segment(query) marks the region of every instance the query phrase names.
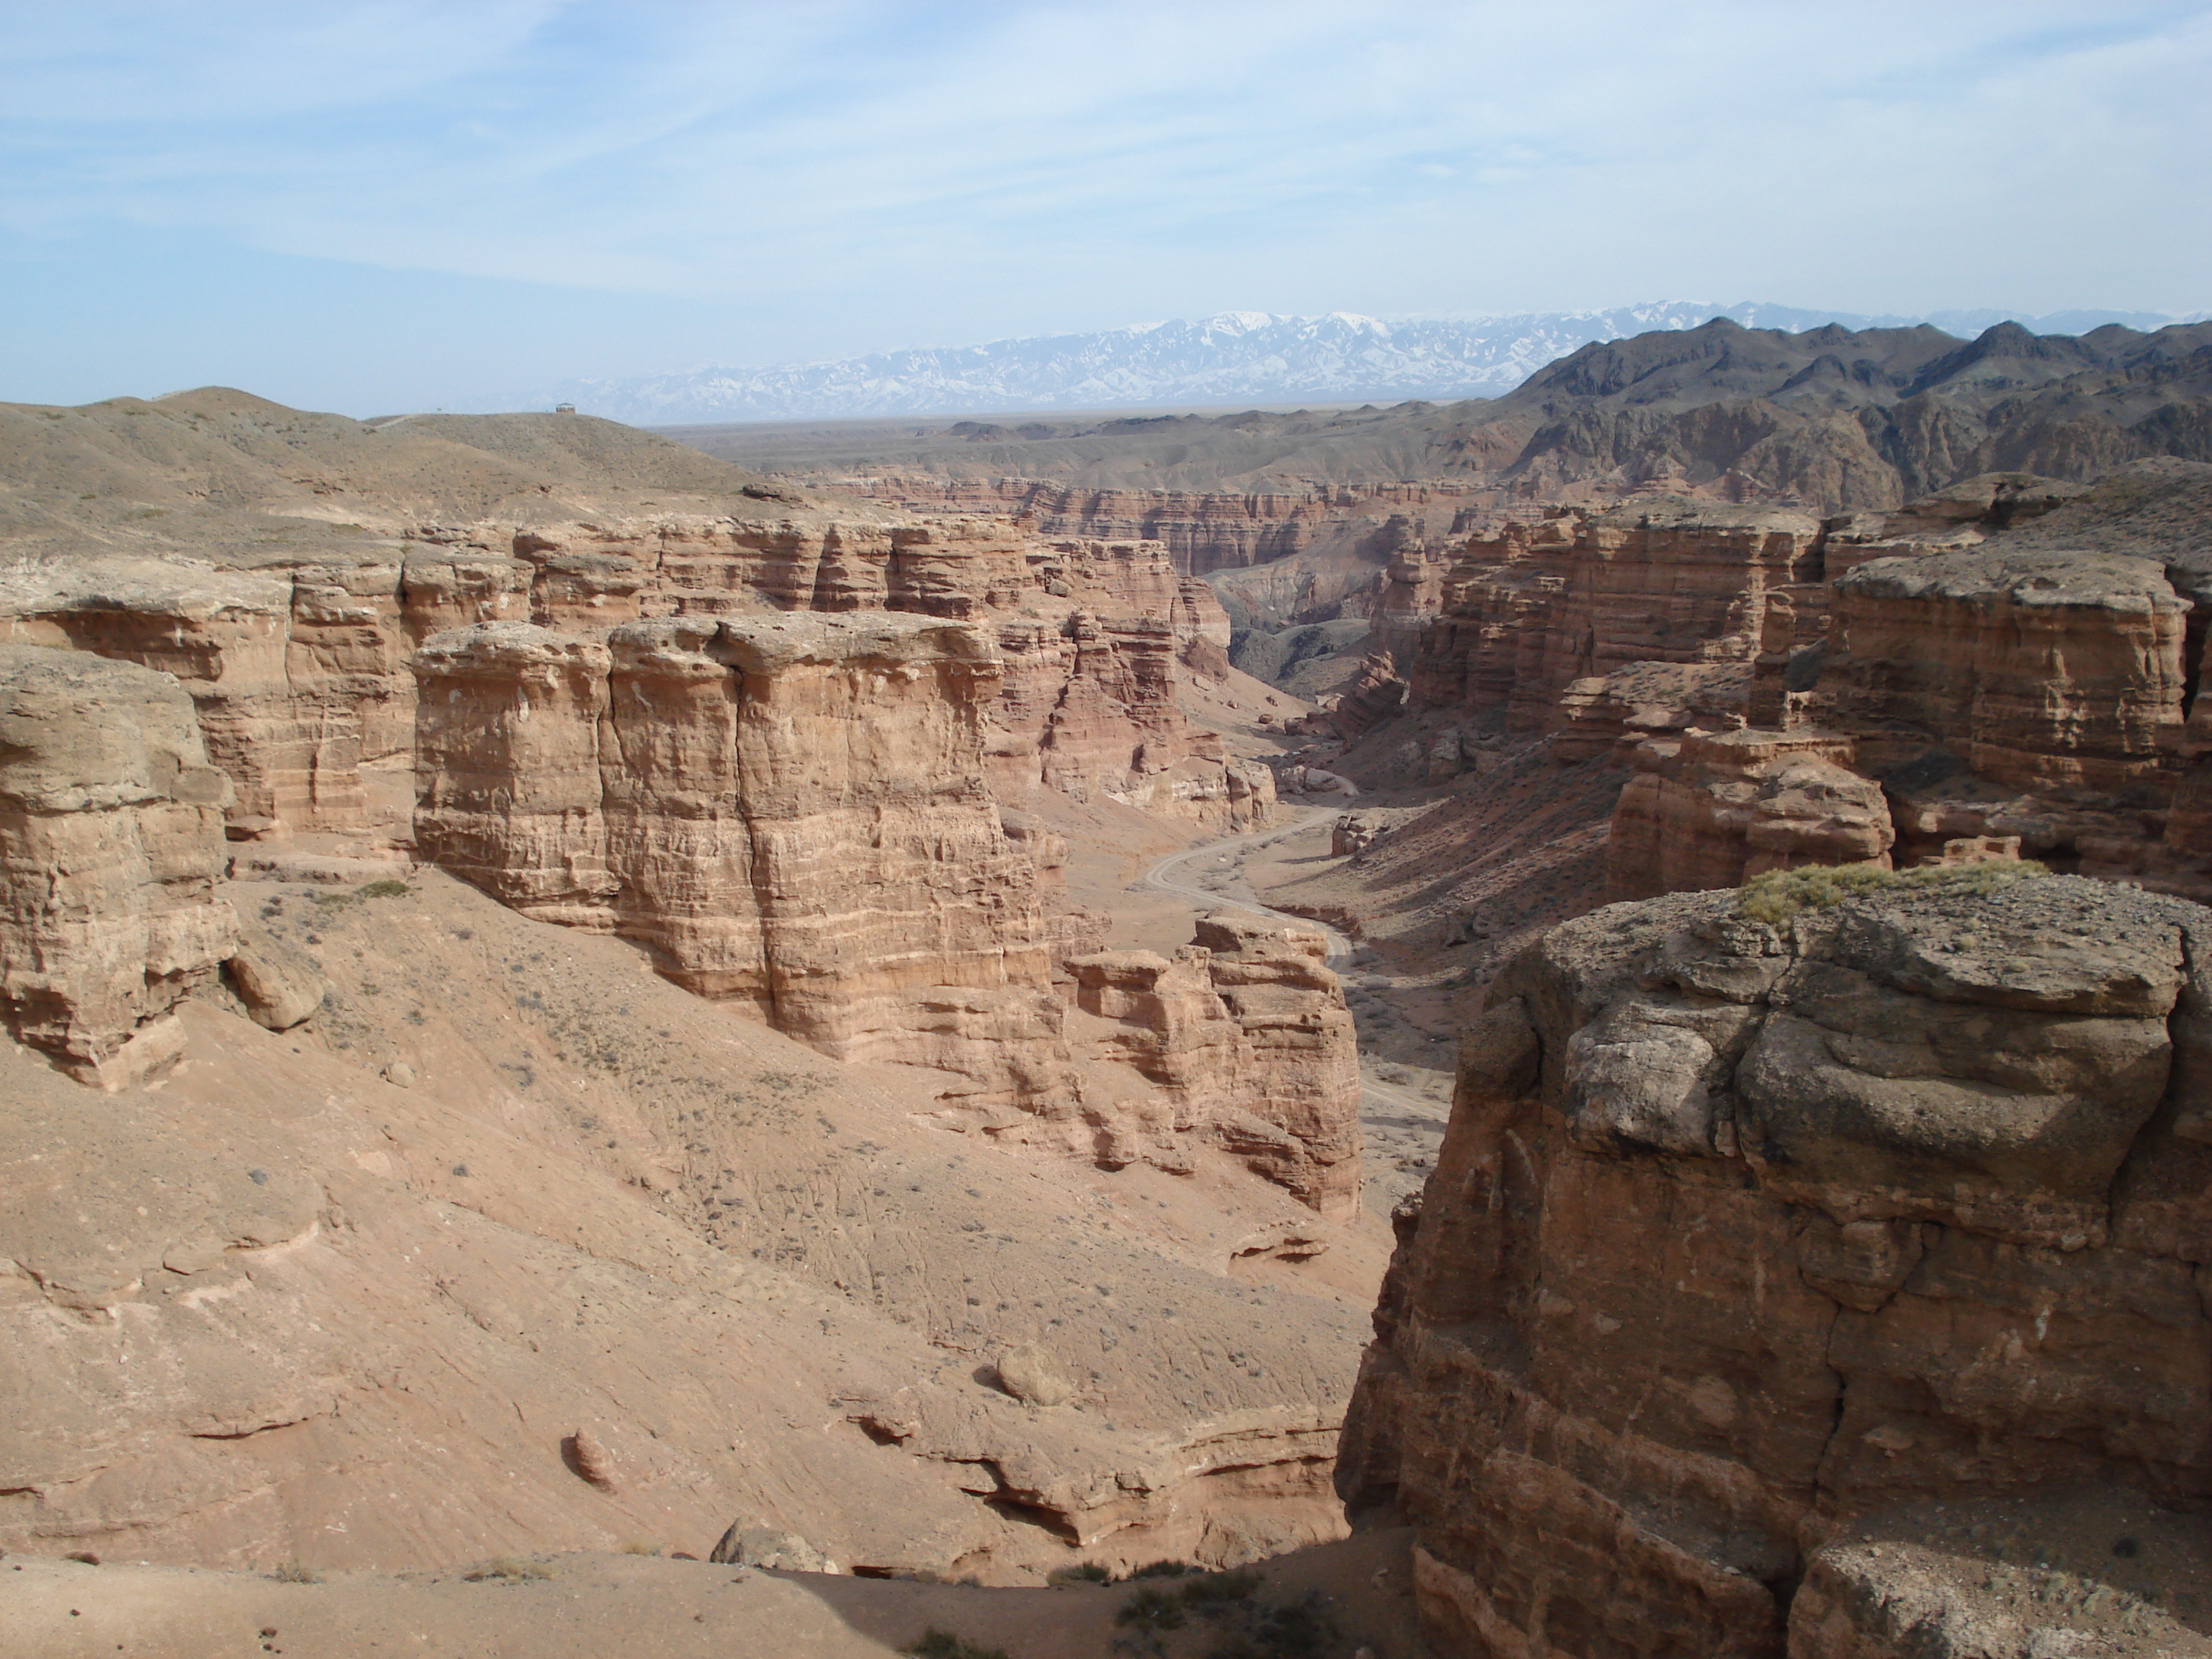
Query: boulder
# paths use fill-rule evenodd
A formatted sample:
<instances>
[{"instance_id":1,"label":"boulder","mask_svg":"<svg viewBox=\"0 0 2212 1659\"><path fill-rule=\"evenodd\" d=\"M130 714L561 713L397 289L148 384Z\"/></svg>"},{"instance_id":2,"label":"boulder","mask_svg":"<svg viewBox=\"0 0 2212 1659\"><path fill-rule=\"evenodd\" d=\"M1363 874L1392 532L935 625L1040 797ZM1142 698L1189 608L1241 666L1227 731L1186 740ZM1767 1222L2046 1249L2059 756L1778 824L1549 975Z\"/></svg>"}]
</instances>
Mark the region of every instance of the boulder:
<instances>
[{"instance_id":1,"label":"boulder","mask_svg":"<svg viewBox=\"0 0 2212 1659\"><path fill-rule=\"evenodd\" d=\"M835 1575L843 1573L843 1567L798 1534L756 1517L742 1516L733 1521L711 1552L708 1561L719 1565Z\"/></svg>"},{"instance_id":2,"label":"boulder","mask_svg":"<svg viewBox=\"0 0 2212 1659\"><path fill-rule=\"evenodd\" d=\"M1074 1395L1074 1385L1061 1371L1052 1357L1038 1342L1026 1341L1014 1345L1001 1354L995 1367L1000 1382L1007 1393L1025 1403L1048 1408L1064 1404Z\"/></svg>"},{"instance_id":3,"label":"boulder","mask_svg":"<svg viewBox=\"0 0 2212 1659\"><path fill-rule=\"evenodd\" d=\"M320 1008L329 987L312 957L260 928L248 924L241 927L234 954L224 965L237 994L253 1021L275 1032L289 1030L312 1017Z\"/></svg>"}]
</instances>

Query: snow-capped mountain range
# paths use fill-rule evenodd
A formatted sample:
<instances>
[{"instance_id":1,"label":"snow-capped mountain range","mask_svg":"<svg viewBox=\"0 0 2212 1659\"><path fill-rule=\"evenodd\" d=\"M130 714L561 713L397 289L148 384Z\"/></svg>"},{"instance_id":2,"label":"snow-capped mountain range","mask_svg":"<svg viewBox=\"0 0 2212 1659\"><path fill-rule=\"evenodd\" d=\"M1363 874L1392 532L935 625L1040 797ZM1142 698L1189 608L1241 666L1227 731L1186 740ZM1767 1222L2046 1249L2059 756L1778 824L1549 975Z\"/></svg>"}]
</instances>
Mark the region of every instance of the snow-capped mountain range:
<instances>
[{"instance_id":1,"label":"snow-capped mountain range","mask_svg":"<svg viewBox=\"0 0 2212 1659\"><path fill-rule=\"evenodd\" d=\"M1494 397L1511 390L1538 368L1587 344L1657 330L1689 329L1721 315L1748 326L1802 330L1832 321L1854 328L1927 322L1966 336L2009 317L2042 332L2073 332L2112 320L2148 329L2181 319L2142 313L2075 312L2038 318L1993 311L1934 313L1926 318L1876 317L1747 302L1726 306L1665 302L1588 312L1391 322L1341 311L1312 318L1244 311L1086 333L1010 339L963 347L914 349L832 362L753 368L710 368L687 374L568 381L519 401L525 407L573 404L582 412L642 425L1250 404L1385 402ZM515 409L510 398L478 407Z\"/></svg>"}]
</instances>

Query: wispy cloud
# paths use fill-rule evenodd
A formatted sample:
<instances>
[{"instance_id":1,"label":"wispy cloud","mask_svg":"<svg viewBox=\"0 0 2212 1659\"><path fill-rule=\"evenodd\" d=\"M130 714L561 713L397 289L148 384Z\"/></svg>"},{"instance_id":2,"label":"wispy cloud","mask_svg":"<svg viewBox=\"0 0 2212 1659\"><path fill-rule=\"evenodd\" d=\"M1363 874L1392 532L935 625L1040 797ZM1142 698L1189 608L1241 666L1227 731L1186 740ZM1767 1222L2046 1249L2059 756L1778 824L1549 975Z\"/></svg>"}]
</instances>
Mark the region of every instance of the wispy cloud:
<instances>
[{"instance_id":1,"label":"wispy cloud","mask_svg":"<svg viewBox=\"0 0 2212 1659\"><path fill-rule=\"evenodd\" d=\"M1841 3L582 3L580 0L325 0L318 4L78 3L14 17L0 46L0 230L36 244L183 234L264 254L725 308L757 318L755 349L782 338L854 350L1256 304L1279 310L1537 309L1695 293L1900 310L1952 304L2201 306L2212 234L2202 157L2212 152L2212 7L2019 0Z\"/></svg>"}]
</instances>

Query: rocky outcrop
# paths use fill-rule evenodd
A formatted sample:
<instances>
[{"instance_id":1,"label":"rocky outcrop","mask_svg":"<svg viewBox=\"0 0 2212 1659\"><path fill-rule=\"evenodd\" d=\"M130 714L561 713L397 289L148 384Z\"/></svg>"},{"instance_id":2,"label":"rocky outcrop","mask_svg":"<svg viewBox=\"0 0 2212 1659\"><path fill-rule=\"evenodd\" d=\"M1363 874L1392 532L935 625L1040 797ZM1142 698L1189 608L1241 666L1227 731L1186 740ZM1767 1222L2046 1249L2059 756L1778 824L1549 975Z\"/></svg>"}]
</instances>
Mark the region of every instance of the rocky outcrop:
<instances>
[{"instance_id":1,"label":"rocky outcrop","mask_svg":"<svg viewBox=\"0 0 2212 1659\"><path fill-rule=\"evenodd\" d=\"M1261 1133L1243 1127L1231 1134L1228 1144L1250 1164L1325 1214L1348 1220L1360 1207L1361 1085L1357 1033L1337 975L1327 966L1327 939L1315 929L1218 913L1199 922L1194 945L1208 952L1207 970L1216 994L1237 1026L1249 1060L1240 1072L1247 1112L1266 1126Z\"/></svg>"},{"instance_id":2,"label":"rocky outcrop","mask_svg":"<svg viewBox=\"0 0 2212 1659\"><path fill-rule=\"evenodd\" d=\"M1228 763L1208 736L1191 731L1176 703L1184 660L1224 660L1231 624L1206 585L1181 575L1158 542L1043 541L1005 520L967 517L916 522L886 514L828 514L803 507L781 518L683 516L567 525L418 525L403 548L312 560L275 556L235 570L148 558L56 562L0 578L0 639L64 645L175 673L193 697L210 757L234 784L228 830L235 839L282 838L300 832L405 833L404 773L414 735L413 653L434 635L488 623L525 623L597 641L629 621L880 608L992 626L1032 672L1006 678L994 766L1011 793L1066 786L1224 830L1249 828L1265 816L1269 784L1260 769ZM1083 729L1123 720L1139 734L1115 747ZM1045 763L1055 725L1064 727L1054 765Z\"/></svg>"},{"instance_id":3,"label":"rocky outcrop","mask_svg":"<svg viewBox=\"0 0 2212 1659\"><path fill-rule=\"evenodd\" d=\"M55 644L173 673L191 697L208 757L232 781L227 832L239 840L282 838L297 831L362 831L404 816L405 792L380 790L380 773L402 768L413 741L415 682L407 660L418 642L438 630L528 615L528 565L474 550L431 550L269 562L244 569L215 569L186 562L114 558L39 566L0 583L0 638Z\"/></svg>"},{"instance_id":4,"label":"rocky outcrop","mask_svg":"<svg viewBox=\"0 0 2212 1659\"><path fill-rule=\"evenodd\" d=\"M608 702L609 653L604 645L515 622L484 623L431 636L413 658L418 690L415 842L419 855L535 919L603 929L611 927L617 881L608 868L599 732Z\"/></svg>"},{"instance_id":5,"label":"rocky outcrop","mask_svg":"<svg viewBox=\"0 0 2212 1659\"><path fill-rule=\"evenodd\" d=\"M1749 660L1757 652L1770 595L1800 591L1820 578L1820 524L1804 514L1662 498L1591 515L1565 513L1533 523L1508 520L1492 537L1474 538L1440 583L1441 615L1419 635L1407 672L1409 708L1474 718L1492 728L1537 733L1553 729L1558 697L1570 684L1639 663L1697 664Z\"/></svg>"},{"instance_id":6,"label":"rocky outcrop","mask_svg":"<svg viewBox=\"0 0 2212 1659\"><path fill-rule=\"evenodd\" d=\"M173 676L83 653L0 645L0 1006L16 1039L46 1053L79 1080L115 1088L137 1080L181 1053L183 1033L169 1010L194 987L213 979L233 949L237 918L216 889L225 866L222 811L230 792L224 775L209 764L188 696Z\"/></svg>"},{"instance_id":7,"label":"rocky outcrop","mask_svg":"<svg viewBox=\"0 0 2212 1659\"><path fill-rule=\"evenodd\" d=\"M1103 619L1079 611L1056 629L1010 629L1004 633L1025 685L1001 705L1022 721L996 748L994 781L1009 800L1020 801L1041 787L1082 801L1098 795L1172 818L1214 823L1234 830L1263 824L1274 801L1273 775L1265 766L1227 757L1217 735L1194 732L1176 702L1176 631L1167 621L1153 617ZM1041 726L1033 739L1025 728L1034 720Z\"/></svg>"},{"instance_id":8,"label":"rocky outcrop","mask_svg":"<svg viewBox=\"0 0 2212 1659\"><path fill-rule=\"evenodd\" d=\"M1733 887L1768 871L1808 866L1869 865L1887 868L1895 836L1881 787L1852 769L1853 744L1833 732L1739 730L1720 732L1689 732L1674 740L1647 740L1636 750L1638 773L1621 791L1607 840L1607 900L1655 897L1668 892Z\"/></svg>"},{"instance_id":9,"label":"rocky outcrop","mask_svg":"<svg viewBox=\"0 0 2212 1659\"><path fill-rule=\"evenodd\" d=\"M1747 723L1747 705L1757 690L1753 666L1739 663L1698 664L1636 663L1607 675L1574 681L1559 695L1557 720L1549 746L1554 757L1565 764L1600 757L1620 761L1632 759L1638 746L1651 739L1678 739L1692 732L1717 732L1738 730Z\"/></svg>"},{"instance_id":10,"label":"rocky outcrop","mask_svg":"<svg viewBox=\"0 0 2212 1659\"><path fill-rule=\"evenodd\" d=\"M1142 1085L1092 1091L1103 1104L1089 1109L1106 1161L1124 1164L1143 1158L1170 1168L1189 1167L1177 1148L1192 1134L1214 1140L1327 1216L1346 1220L1358 1212L1360 1085L1356 1032L1336 975L1326 967L1327 940L1317 930L1217 915L1200 922L1194 942L1170 958L1146 951L1103 951L1071 959L1079 1018L1070 1033L1087 1058L1134 1072Z\"/></svg>"},{"instance_id":11,"label":"rocky outcrop","mask_svg":"<svg viewBox=\"0 0 2212 1659\"><path fill-rule=\"evenodd\" d=\"M1876 887L1831 909L1790 909L1787 883L1755 919L1729 893L1610 907L1556 930L1511 963L1464 1042L1452 1118L1435 1176L1401 1234L1346 1433L1339 1487L1355 1506L1393 1503L1418 1529L1416 1595L1440 1650L1584 1655L1890 1653L1887 1646L1833 1646L1850 1622L1784 1635L1814 1553L1905 1504L2025 1498L2069 1486L2118 1485L2142 1501L2200 1504L2212 1495L2212 1334L2198 1284L2212 1255L2212 1135L2205 1104L2212 914L2184 902L2075 878L2004 878L1985 869ZM1806 1617L1850 1593L1830 1572Z\"/></svg>"},{"instance_id":12,"label":"rocky outcrop","mask_svg":"<svg viewBox=\"0 0 2212 1659\"><path fill-rule=\"evenodd\" d=\"M2209 469L2165 461L2082 489L2010 474L1972 479L1895 514L1830 522L1821 541L1827 587L1771 592L1741 702L1716 700L1713 686L1668 685L1666 675L1713 671L1643 664L1566 689L1552 745L1559 760L1627 754L1641 774L1621 795L1611 860L1615 897L1733 884L1760 868L1802 861L1926 865L1956 861L1964 849L2006 842L2059 870L2133 881L2191 897L2212 897L2212 840L2203 833L2206 743L2198 684L2208 599L2191 552ZM1793 760L1784 772L1744 768L1753 752L1818 751L1826 766Z\"/></svg>"},{"instance_id":13,"label":"rocky outcrop","mask_svg":"<svg viewBox=\"0 0 2212 1659\"><path fill-rule=\"evenodd\" d=\"M781 611L846 611L873 608L973 623L993 632L1006 665L987 747L994 787L1012 805L1048 788L1084 799L1097 793L1164 816L1237 830L1264 821L1273 783L1262 769L1227 760L1215 738L1192 730L1176 702L1182 660L1227 647L1230 623L1206 585L1181 575L1158 542L1042 539L1008 521L966 515L921 521L799 515L785 519L686 520L537 529L515 534L515 551L538 566L534 619L547 626L605 628L623 609L647 617L732 617ZM604 609L543 596L578 591L582 581Z\"/></svg>"},{"instance_id":14,"label":"rocky outcrop","mask_svg":"<svg viewBox=\"0 0 2212 1659\"><path fill-rule=\"evenodd\" d=\"M2054 787L2117 793L2154 779L2166 768L2161 737L2181 721L2188 601L2174 592L2159 562L2082 551L2012 551L1996 546L1863 563L1836 584L1833 615L1816 699L1823 722L1859 735L1867 765L1883 772L1942 748L1987 781L2019 790Z\"/></svg>"},{"instance_id":15,"label":"rocky outcrop","mask_svg":"<svg viewBox=\"0 0 2212 1659\"><path fill-rule=\"evenodd\" d=\"M1077 488L1031 478L949 479L908 475L839 480L839 487L925 514L1006 514L1044 537L1162 544L1182 574L1195 576L1291 559L1328 541L1366 534L1393 516L1445 520L1473 501L1490 500L1496 491L1446 482L1351 483L1261 492L1152 490Z\"/></svg>"},{"instance_id":16,"label":"rocky outcrop","mask_svg":"<svg viewBox=\"0 0 2212 1659\"><path fill-rule=\"evenodd\" d=\"M981 744L1000 670L996 650L976 628L927 617L867 612L738 618L678 617L623 625L602 645L520 623L486 624L432 638L420 653L417 843L423 856L532 916L638 939L670 976L700 994L753 1008L769 1024L835 1056L934 1065L967 1078L971 1103L1066 1103L1068 1088L1033 857L1009 839L983 777Z\"/></svg>"}]
</instances>

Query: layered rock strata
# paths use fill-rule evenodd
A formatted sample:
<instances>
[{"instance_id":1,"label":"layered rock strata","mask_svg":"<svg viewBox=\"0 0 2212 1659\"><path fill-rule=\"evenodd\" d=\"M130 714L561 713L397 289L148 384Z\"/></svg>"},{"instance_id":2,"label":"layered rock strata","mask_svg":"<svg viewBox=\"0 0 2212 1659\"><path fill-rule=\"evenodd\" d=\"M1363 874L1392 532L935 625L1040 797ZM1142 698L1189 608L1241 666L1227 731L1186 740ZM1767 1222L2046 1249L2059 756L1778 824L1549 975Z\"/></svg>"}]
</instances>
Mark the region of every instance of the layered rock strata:
<instances>
[{"instance_id":1,"label":"layered rock strata","mask_svg":"<svg viewBox=\"0 0 2212 1659\"><path fill-rule=\"evenodd\" d=\"M1072 1033L1091 1059L1127 1067L1145 1079L1142 1091L1105 1091L1115 1107L1091 1112L1109 1162L1174 1162L1178 1139L1195 1133L1215 1140L1328 1217L1348 1221L1359 1206L1359 1074L1356 1031L1336 975L1326 967L1327 939L1318 930L1217 915L1200 922L1194 942L1170 958L1146 951L1103 951L1071 959L1076 1007L1086 1017Z\"/></svg>"},{"instance_id":2,"label":"layered rock strata","mask_svg":"<svg viewBox=\"0 0 2212 1659\"><path fill-rule=\"evenodd\" d=\"M893 476L839 481L839 487L925 513L1006 514L1045 537L1160 544L1182 574L1197 576L1293 558L1328 540L1370 534L1376 525L1395 515L1442 523L1475 503L1487 504L1498 496L1495 488L1444 482L1352 483L1265 492L1083 489L1031 479L958 480Z\"/></svg>"},{"instance_id":3,"label":"layered rock strata","mask_svg":"<svg viewBox=\"0 0 2212 1659\"><path fill-rule=\"evenodd\" d=\"M1224 829L1247 829L1264 818L1273 785L1264 769L1226 759L1209 736L1192 731L1176 703L1184 660L1224 660L1230 623L1206 585L1179 575L1158 543L1046 542L1004 521L967 518L920 523L805 512L775 519L684 517L563 526L419 526L405 546L311 561L277 556L234 570L173 561L118 559L41 566L0 580L0 639L67 646L175 673L192 695L210 758L233 779L228 831L237 840L398 829L406 816L405 793L386 787L404 771L414 735L413 653L433 635L483 623L520 622L599 641L624 623L656 617L882 608L994 628L1025 672L1005 678L994 766L1009 793L1051 787L1102 793L1147 811ZM1121 741L1104 732L1118 722L1137 735Z\"/></svg>"},{"instance_id":4,"label":"layered rock strata","mask_svg":"<svg viewBox=\"0 0 2212 1659\"><path fill-rule=\"evenodd\" d=\"M184 1037L169 1010L193 987L213 979L234 945L237 918L217 889L226 863L222 824L228 783L208 762L188 696L173 676L73 652L0 645L0 1005L17 1040L46 1052L79 1080L115 1087L135 1081L179 1054Z\"/></svg>"},{"instance_id":5,"label":"layered rock strata","mask_svg":"<svg viewBox=\"0 0 2212 1659\"><path fill-rule=\"evenodd\" d=\"M2060 870L2138 882L2189 896L2212 896L2212 839L2203 833L2207 744L2197 695L2209 605L2188 531L2207 469L2166 462L2082 489L2008 476L1972 480L1887 518L1832 521L1822 536L1825 586L1770 591L1755 653L1742 665L1642 663L1566 687L1553 717L1553 753L1563 762L1609 754L1636 767L1614 817L1609 890L1617 898L1735 883L1760 870L1802 863L1954 862L1964 848L2004 842Z\"/></svg>"},{"instance_id":6,"label":"layered rock strata","mask_svg":"<svg viewBox=\"0 0 2212 1659\"><path fill-rule=\"evenodd\" d=\"M2083 551L2008 551L1997 546L1863 563L1838 581L1816 701L1821 720L1859 735L1868 766L1885 772L1934 748L1946 748L1985 780L2017 789L2080 788L2115 794L2154 779L2167 766L2161 739L2183 720L2185 639L2190 607L2156 562Z\"/></svg>"},{"instance_id":7,"label":"layered rock strata","mask_svg":"<svg viewBox=\"0 0 2212 1659\"><path fill-rule=\"evenodd\" d=\"M835 1056L934 1065L967 1078L970 1103L1066 1104L1070 1097L1034 859L1009 839L983 775L982 743L1000 669L992 642L974 626L926 617L865 611L738 618L680 617L623 624L601 645L521 623L487 624L433 637L420 653L417 843L424 857L538 919L621 933L647 945L668 975L701 994L753 1007L771 1024Z\"/></svg>"},{"instance_id":8,"label":"layered rock strata","mask_svg":"<svg viewBox=\"0 0 2212 1659\"><path fill-rule=\"evenodd\" d=\"M1970 550L2055 511L2082 489L2019 473L1972 477L1893 513L1859 513L1819 521L1797 511L1656 496L1598 513L1562 506L1537 519L1496 516L1464 543L1439 580L1409 565L1387 607L1401 617L1392 647L1412 711L1472 718L1494 729L1538 734L1572 724L1577 689L1628 670L1765 662L1774 695L1790 658L1825 639L1832 596L1840 580L1869 562ZM1753 700L1751 725L1786 726L1781 702Z\"/></svg>"},{"instance_id":9,"label":"layered rock strata","mask_svg":"<svg viewBox=\"0 0 2212 1659\"><path fill-rule=\"evenodd\" d=\"M1472 539L1437 585L1440 614L1419 635L1406 670L1410 708L1484 719L1498 728L1533 733L1550 730L1559 695L1570 684L1640 662L1681 664L1747 660L1757 653L1769 597L1820 581L1820 523L1791 511L1661 499L1593 515L1568 512L1536 522L1505 521L1492 537Z\"/></svg>"},{"instance_id":10,"label":"layered rock strata","mask_svg":"<svg viewBox=\"0 0 2212 1659\"><path fill-rule=\"evenodd\" d=\"M58 645L173 673L191 696L209 757L233 783L226 827L234 840L281 837L296 830L357 831L404 810L404 802L378 798L370 767L404 762L413 740L415 681L407 666L412 649L434 631L528 615L529 566L497 556L434 550L216 570L183 562L123 559L37 567L0 585L0 638Z\"/></svg>"},{"instance_id":11,"label":"layered rock strata","mask_svg":"<svg viewBox=\"0 0 2212 1659\"><path fill-rule=\"evenodd\" d=\"M1419 1531L1416 1594L1440 1651L1578 1656L1889 1653L1888 1647L1837 1647L1836 1581L1790 1607L1816 1550L1902 1504L2032 1496L2064 1486L2120 1485L2141 1501L2201 1504L2212 1495L2212 1332L2198 1285L2212 1257L2212 1116L2206 1105L2212 914L2180 901L2071 877L2003 880L1971 871L1942 884L1899 886L1770 925L1743 914L1735 894L1684 896L1602 909L1556 930L1511 963L1463 1045L1453 1115L1436 1173L1401 1233L1347 1429L1339 1487L1355 1507L1394 1503Z\"/></svg>"}]
</instances>

